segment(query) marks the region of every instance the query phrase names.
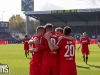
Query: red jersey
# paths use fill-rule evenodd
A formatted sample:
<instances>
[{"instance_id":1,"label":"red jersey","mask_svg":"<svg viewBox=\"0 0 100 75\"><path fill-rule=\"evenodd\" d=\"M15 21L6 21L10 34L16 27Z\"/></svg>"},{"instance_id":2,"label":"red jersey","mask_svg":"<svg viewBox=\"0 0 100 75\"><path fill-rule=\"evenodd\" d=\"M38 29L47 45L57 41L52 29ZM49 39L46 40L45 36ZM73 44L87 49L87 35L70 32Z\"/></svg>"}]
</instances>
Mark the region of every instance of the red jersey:
<instances>
[{"instance_id":1,"label":"red jersey","mask_svg":"<svg viewBox=\"0 0 100 75\"><path fill-rule=\"evenodd\" d=\"M60 51L60 65L64 65L65 64L69 61L75 62L75 43L71 40L65 39L67 38L62 38L59 42L58 40L57 46L59 47Z\"/></svg>"},{"instance_id":2,"label":"red jersey","mask_svg":"<svg viewBox=\"0 0 100 75\"><path fill-rule=\"evenodd\" d=\"M51 51L48 47L48 49L43 51L43 56L42 63L45 64L54 65L52 64L58 63L58 54L57 50L55 51ZM55 45L56 44L58 40L57 36L53 35L51 37L51 42ZM42 37L42 45L44 46L48 46L49 48L48 42L46 38Z\"/></svg>"},{"instance_id":3,"label":"red jersey","mask_svg":"<svg viewBox=\"0 0 100 75\"><path fill-rule=\"evenodd\" d=\"M58 75L71 75L69 74L73 75L77 75L76 67L75 58L75 43L71 40L65 39L67 38L62 38L62 39L58 41L57 46L58 46L60 51L60 52L59 58L60 57L59 61L60 59L59 64L59 68L60 74Z\"/></svg>"},{"instance_id":4,"label":"red jersey","mask_svg":"<svg viewBox=\"0 0 100 75\"><path fill-rule=\"evenodd\" d=\"M80 39L80 43L82 44L82 53L85 54L89 54L89 50L88 46L90 43L90 39L87 37L83 37Z\"/></svg>"},{"instance_id":5,"label":"red jersey","mask_svg":"<svg viewBox=\"0 0 100 75\"><path fill-rule=\"evenodd\" d=\"M24 50L29 50L29 46L28 41L31 39L27 38L25 38L22 40L24 44Z\"/></svg>"},{"instance_id":6,"label":"red jersey","mask_svg":"<svg viewBox=\"0 0 100 75\"><path fill-rule=\"evenodd\" d=\"M30 74L28 75L41 75L41 69L42 57L42 53L43 52L40 51L32 53L32 58L30 62ZM31 40L39 40L39 42L41 37L39 37L36 35L32 37ZM32 48L36 48L35 44L32 44L31 46Z\"/></svg>"},{"instance_id":7,"label":"red jersey","mask_svg":"<svg viewBox=\"0 0 100 75\"><path fill-rule=\"evenodd\" d=\"M42 60L42 51L38 51L40 52L35 52L32 54L32 58L31 63L37 64L41 64ZM36 38L36 40L40 40L41 37L39 37L36 35L32 37L31 40L35 40ZM36 48L34 43L32 46L34 48Z\"/></svg>"}]
</instances>

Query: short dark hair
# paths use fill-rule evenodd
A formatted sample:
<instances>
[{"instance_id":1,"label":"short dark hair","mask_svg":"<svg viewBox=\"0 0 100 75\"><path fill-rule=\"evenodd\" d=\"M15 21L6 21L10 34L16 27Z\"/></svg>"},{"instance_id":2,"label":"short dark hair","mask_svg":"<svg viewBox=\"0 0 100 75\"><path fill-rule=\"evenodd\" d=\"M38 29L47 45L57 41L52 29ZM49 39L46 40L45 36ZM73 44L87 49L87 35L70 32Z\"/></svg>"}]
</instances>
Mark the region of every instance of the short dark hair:
<instances>
[{"instance_id":1,"label":"short dark hair","mask_svg":"<svg viewBox=\"0 0 100 75\"><path fill-rule=\"evenodd\" d=\"M61 31L59 32L63 33L63 28L59 27L58 26L55 30L55 32L57 31Z\"/></svg>"},{"instance_id":2,"label":"short dark hair","mask_svg":"<svg viewBox=\"0 0 100 75\"><path fill-rule=\"evenodd\" d=\"M70 35L72 31L70 27L69 26L65 26L67 27L64 27L64 31L63 31L65 36L66 36Z\"/></svg>"},{"instance_id":3,"label":"short dark hair","mask_svg":"<svg viewBox=\"0 0 100 75\"><path fill-rule=\"evenodd\" d=\"M42 26L38 26L36 30L36 32L43 30L44 30L46 29Z\"/></svg>"},{"instance_id":4,"label":"short dark hair","mask_svg":"<svg viewBox=\"0 0 100 75\"><path fill-rule=\"evenodd\" d=\"M26 34L25 37L28 37Z\"/></svg>"},{"instance_id":5,"label":"short dark hair","mask_svg":"<svg viewBox=\"0 0 100 75\"><path fill-rule=\"evenodd\" d=\"M48 23L44 26L46 30L50 30L51 32L53 29L53 25L50 23Z\"/></svg>"}]
</instances>

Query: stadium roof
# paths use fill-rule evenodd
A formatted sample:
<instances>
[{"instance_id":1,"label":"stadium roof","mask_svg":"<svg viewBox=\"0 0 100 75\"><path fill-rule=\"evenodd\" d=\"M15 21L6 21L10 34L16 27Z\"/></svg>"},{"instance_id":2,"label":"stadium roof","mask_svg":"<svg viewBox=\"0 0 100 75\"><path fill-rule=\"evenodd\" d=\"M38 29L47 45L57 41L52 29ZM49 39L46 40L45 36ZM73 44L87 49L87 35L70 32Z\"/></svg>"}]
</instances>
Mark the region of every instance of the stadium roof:
<instances>
[{"instance_id":1,"label":"stadium roof","mask_svg":"<svg viewBox=\"0 0 100 75\"><path fill-rule=\"evenodd\" d=\"M44 23L53 22L66 22L64 23L69 22L84 21L84 22L93 21L100 21L100 8L95 8L97 9L81 9L67 10L59 10L45 11L25 11L24 14L25 14L38 20L39 20Z\"/></svg>"}]
</instances>

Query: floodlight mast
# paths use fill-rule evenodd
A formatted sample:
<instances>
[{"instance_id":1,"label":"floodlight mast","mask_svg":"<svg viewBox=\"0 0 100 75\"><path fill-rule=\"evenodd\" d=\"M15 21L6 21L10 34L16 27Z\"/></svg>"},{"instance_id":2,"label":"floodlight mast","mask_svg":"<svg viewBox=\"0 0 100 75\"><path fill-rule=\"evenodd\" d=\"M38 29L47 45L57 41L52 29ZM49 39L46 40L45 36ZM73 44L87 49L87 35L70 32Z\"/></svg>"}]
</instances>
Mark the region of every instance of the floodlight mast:
<instances>
[{"instance_id":1,"label":"floodlight mast","mask_svg":"<svg viewBox=\"0 0 100 75\"><path fill-rule=\"evenodd\" d=\"M3 13L6 11L2 11L2 23L3 21Z\"/></svg>"},{"instance_id":2,"label":"floodlight mast","mask_svg":"<svg viewBox=\"0 0 100 75\"><path fill-rule=\"evenodd\" d=\"M26 15L26 34L29 38L29 17L30 16Z\"/></svg>"}]
</instances>

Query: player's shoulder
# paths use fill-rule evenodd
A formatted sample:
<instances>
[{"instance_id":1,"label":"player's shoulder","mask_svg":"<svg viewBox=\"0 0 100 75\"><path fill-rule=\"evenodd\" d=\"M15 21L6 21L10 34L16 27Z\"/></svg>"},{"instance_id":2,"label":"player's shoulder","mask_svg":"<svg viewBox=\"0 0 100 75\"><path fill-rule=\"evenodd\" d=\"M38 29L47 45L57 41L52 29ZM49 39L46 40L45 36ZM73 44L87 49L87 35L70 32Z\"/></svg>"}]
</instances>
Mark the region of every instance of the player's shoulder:
<instances>
[{"instance_id":1,"label":"player's shoulder","mask_svg":"<svg viewBox=\"0 0 100 75\"><path fill-rule=\"evenodd\" d=\"M70 40L66 38L62 38L63 43L71 44L75 44L74 40Z\"/></svg>"},{"instance_id":2,"label":"player's shoulder","mask_svg":"<svg viewBox=\"0 0 100 75\"><path fill-rule=\"evenodd\" d=\"M32 37L37 37L37 35L33 35Z\"/></svg>"},{"instance_id":3,"label":"player's shoulder","mask_svg":"<svg viewBox=\"0 0 100 75\"><path fill-rule=\"evenodd\" d=\"M60 36L59 35L58 40L61 40L63 37L64 36Z\"/></svg>"},{"instance_id":4,"label":"player's shoulder","mask_svg":"<svg viewBox=\"0 0 100 75\"><path fill-rule=\"evenodd\" d=\"M90 39L88 36L87 39Z\"/></svg>"},{"instance_id":5,"label":"player's shoulder","mask_svg":"<svg viewBox=\"0 0 100 75\"><path fill-rule=\"evenodd\" d=\"M42 39L46 39L43 35L41 38Z\"/></svg>"},{"instance_id":6,"label":"player's shoulder","mask_svg":"<svg viewBox=\"0 0 100 75\"><path fill-rule=\"evenodd\" d=\"M85 37L85 39L91 39L89 37Z\"/></svg>"},{"instance_id":7,"label":"player's shoulder","mask_svg":"<svg viewBox=\"0 0 100 75\"><path fill-rule=\"evenodd\" d=\"M70 40L66 38L62 38L62 40L67 41L72 41L74 40Z\"/></svg>"},{"instance_id":8,"label":"player's shoulder","mask_svg":"<svg viewBox=\"0 0 100 75\"><path fill-rule=\"evenodd\" d=\"M27 38L27 40L30 40L30 38Z\"/></svg>"},{"instance_id":9,"label":"player's shoulder","mask_svg":"<svg viewBox=\"0 0 100 75\"><path fill-rule=\"evenodd\" d=\"M53 35L55 35L55 33L53 32L50 33Z\"/></svg>"},{"instance_id":10,"label":"player's shoulder","mask_svg":"<svg viewBox=\"0 0 100 75\"><path fill-rule=\"evenodd\" d=\"M58 43L64 44L68 43L66 44L74 44L74 41L72 40L70 40L62 36L60 38L59 36Z\"/></svg>"},{"instance_id":11,"label":"player's shoulder","mask_svg":"<svg viewBox=\"0 0 100 75\"><path fill-rule=\"evenodd\" d=\"M84 40L89 39L87 37L83 37L80 39Z\"/></svg>"},{"instance_id":12,"label":"player's shoulder","mask_svg":"<svg viewBox=\"0 0 100 75\"><path fill-rule=\"evenodd\" d=\"M50 36L52 37L56 37L57 39L57 35L53 34L55 35Z\"/></svg>"},{"instance_id":13,"label":"player's shoulder","mask_svg":"<svg viewBox=\"0 0 100 75\"><path fill-rule=\"evenodd\" d=\"M62 36L58 37L59 42L60 41L63 41L68 40Z\"/></svg>"},{"instance_id":14,"label":"player's shoulder","mask_svg":"<svg viewBox=\"0 0 100 75\"><path fill-rule=\"evenodd\" d=\"M46 39L43 35L40 39L43 41L46 41Z\"/></svg>"},{"instance_id":15,"label":"player's shoulder","mask_svg":"<svg viewBox=\"0 0 100 75\"><path fill-rule=\"evenodd\" d=\"M34 38L36 36L34 35L30 38Z\"/></svg>"},{"instance_id":16,"label":"player's shoulder","mask_svg":"<svg viewBox=\"0 0 100 75\"><path fill-rule=\"evenodd\" d=\"M54 39L58 40L58 37L56 35L52 35L51 37L50 35L50 38L54 38Z\"/></svg>"},{"instance_id":17,"label":"player's shoulder","mask_svg":"<svg viewBox=\"0 0 100 75\"><path fill-rule=\"evenodd\" d=\"M36 35L35 35L31 38L40 38Z\"/></svg>"},{"instance_id":18,"label":"player's shoulder","mask_svg":"<svg viewBox=\"0 0 100 75\"><path fill-rule=\"evenodd\" d=\"M79 38L81 39L85 38L83 37L83 36Z\"/></svg>"}]
</instances>

